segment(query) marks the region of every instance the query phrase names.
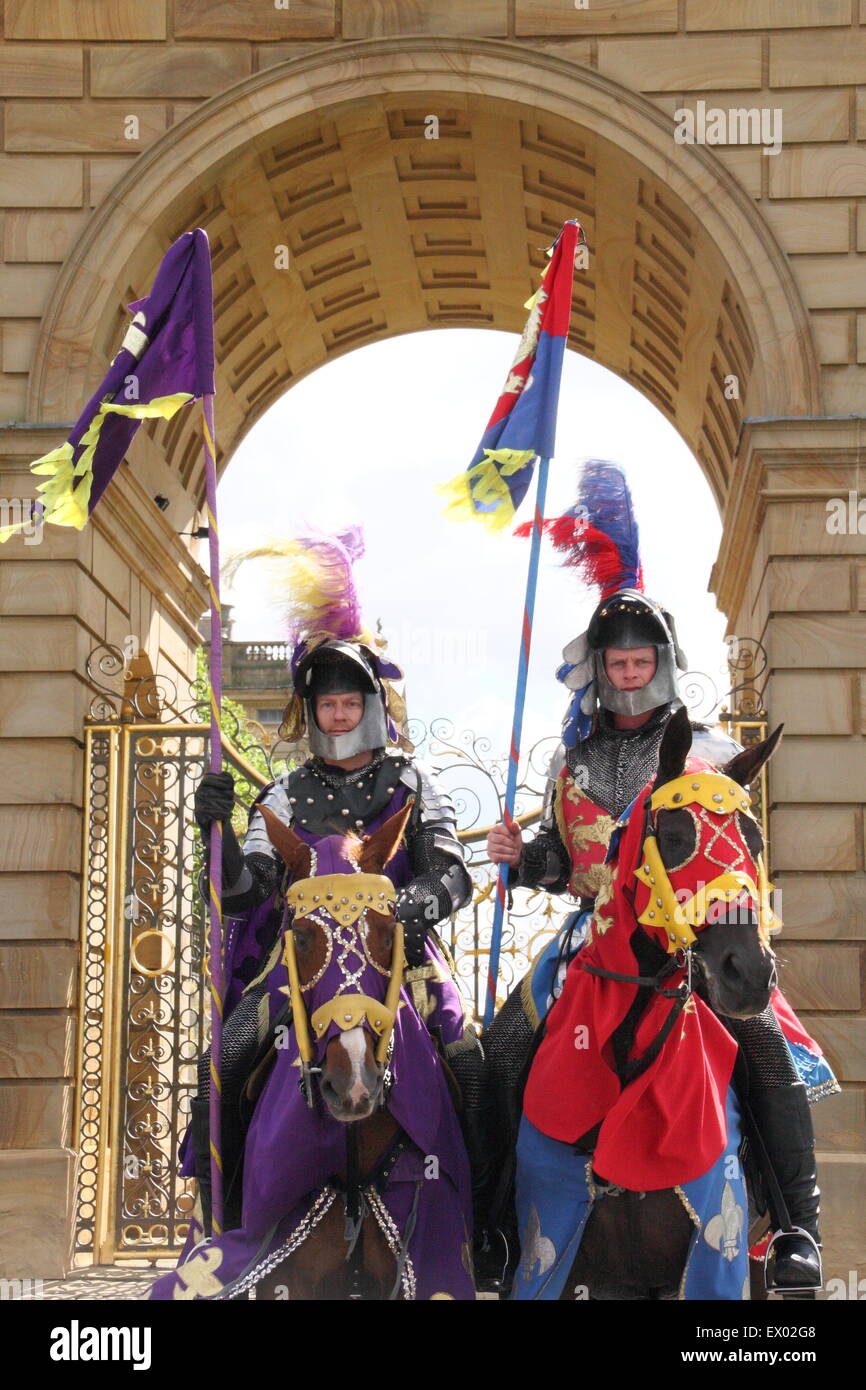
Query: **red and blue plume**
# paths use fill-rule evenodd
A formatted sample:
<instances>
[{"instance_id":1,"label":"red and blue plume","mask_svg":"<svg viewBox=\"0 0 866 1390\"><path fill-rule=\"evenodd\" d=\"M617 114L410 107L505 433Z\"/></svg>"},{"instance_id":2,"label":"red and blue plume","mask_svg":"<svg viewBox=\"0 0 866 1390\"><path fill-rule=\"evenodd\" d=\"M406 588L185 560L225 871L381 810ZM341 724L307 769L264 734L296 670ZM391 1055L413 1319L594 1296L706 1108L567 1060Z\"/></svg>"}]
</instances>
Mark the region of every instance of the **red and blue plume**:
<instances>
[{"instance_id":1,"label":"red and blue plume","mask_svg":"<svg viewBox=\"0 0 866 1390\"><path fill-rule=\"evenodd\" d=\"M564 565L575 569L586 586L598 589L601 600L624 588L643 590L643 575L639 552L639 534L630 492L624 472L620 465L607 460L591 459L585 463L579 476L577 498L574 506L561 516L545 520L544 527L555 549L564 555ZM516 529L516 535L529 535L531 522Z\"/></svg>"},{"instance_id":2,"label":"red and blue plume","mask_svg":"<svg viewBox=\"0 0 866 1390\"><path fill-rule=\"evenodd\" d=\"M643 576L639 550L639 534L630 492L622 466L607 460L590 459L581 467L575 505L564 515L544 521L543 525L555 549L564 555L564 564L573 569L587 586L598 590L600 602L623 589L643 590ZM566 648L569 657L556 671L556 677L573 692L563 726L563 743L569 748L588 736L593 726L595 701L595 678L593 664L584 635ZM515 534L529 535L530 526L520 526Z\"/></svg>"}]
</instances>

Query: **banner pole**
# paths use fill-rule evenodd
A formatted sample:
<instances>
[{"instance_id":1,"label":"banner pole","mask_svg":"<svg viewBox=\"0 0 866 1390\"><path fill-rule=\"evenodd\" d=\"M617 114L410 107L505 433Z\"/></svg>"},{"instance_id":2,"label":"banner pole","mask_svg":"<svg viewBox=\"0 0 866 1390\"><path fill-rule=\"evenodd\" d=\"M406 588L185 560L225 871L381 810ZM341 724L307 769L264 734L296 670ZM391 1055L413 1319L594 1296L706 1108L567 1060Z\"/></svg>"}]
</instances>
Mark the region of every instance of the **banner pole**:
<instances>
[{"instance_id":1,"label":"banner pole","mask_svg":"<svg viewBox=\"0 0 866 1390\"><path fill-rule=\"evenodd\" d=\"M539 459L536 496L519 655L514 711L504 809L504 822L509 829L515 824L513 814L516 795L518 767L529 663L543 524L550 458ZM488 1029L493 1020L509 870L507 863L500 863L490 949L489 966L483 1028Z\"/></svg>"},{"instance_id":2,"label":"banner pole","mask_svg":"<svg viewBox=\"0 0 866 1390\"><path fill-rule=\"evenodd\" d=\"M223 1183L221 1125L222 1026L224 990L222 948L222 823L216 819L211 825L209 864L209 939L211 1014L211 1046L209 1108L211 1179L212 1229L214 1235L222 1234L223 1212ZM202 399L207 518L209 536L211 621L209 663L210 699L210 773L219 773L222 769L222 755L220 722L222 689L222 633L219 585L219 547L216 494L217 488L214 435L214 396L206 393Z\"/></svg>"}]
</instances>

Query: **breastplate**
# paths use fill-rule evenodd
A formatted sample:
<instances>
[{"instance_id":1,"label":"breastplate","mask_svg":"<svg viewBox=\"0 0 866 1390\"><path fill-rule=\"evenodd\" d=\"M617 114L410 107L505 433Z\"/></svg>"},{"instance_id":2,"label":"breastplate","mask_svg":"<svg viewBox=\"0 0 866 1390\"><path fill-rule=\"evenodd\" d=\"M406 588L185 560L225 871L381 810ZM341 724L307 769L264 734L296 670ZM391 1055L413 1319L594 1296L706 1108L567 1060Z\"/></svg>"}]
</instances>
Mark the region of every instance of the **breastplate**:
<instances>
[{"instance_id":1,"label":"breastplate","mask_svg":"<svg viewBox=\"0 0 866 1390\"><path fill-rule=\"evenodd\" d=\"M338 769L331 769L314 759L289 774L286 783L287 796L295 819L306 832L321 836L359 830L385 809L398 787L401 774L408 760L401 756L388 754L378 765L368 766L347 774Z\"/></svg>"}]
</instances>

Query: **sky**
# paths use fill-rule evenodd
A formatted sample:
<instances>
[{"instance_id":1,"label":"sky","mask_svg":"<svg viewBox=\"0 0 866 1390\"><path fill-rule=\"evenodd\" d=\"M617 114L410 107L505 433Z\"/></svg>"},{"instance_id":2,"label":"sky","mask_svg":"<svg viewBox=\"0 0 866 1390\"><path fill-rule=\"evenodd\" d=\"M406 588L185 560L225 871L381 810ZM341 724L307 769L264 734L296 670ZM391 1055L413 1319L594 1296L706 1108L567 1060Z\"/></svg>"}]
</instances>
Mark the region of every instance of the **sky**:
<instances>
[{"instance_id":1,"label":"sky","mask_svg":"<svg viewBox=\"0 0 866 1390\"><path fill-rule=\"evenodd\" d=\"M222 554L311 526L331 531L361 523L367 551L355 568L365 619L370 628L381 622L390 656L405 669L409 716L427 723L440 716L489 740L493 754L506 753L510 734L529 545L507 531L491 537L480 524L448 521L435 489L468 466L517 348L517 336L492 330L448 329L406 335L369 345L323 366L288 390L246 436L222 477L218 494ZM706 586L722 532L718 512L699 465L674 428L647 398L602 366L569 350L563 372L555 458L551 465L546 515L558 515L574 502L577 465L588 456L614 459L626 468L640 530L646 592L671 610L691 669L701 670L726 691L724 620ZM524 729L524 748L559 731L568 693L553 677L564 645L585 628L598 599L565 570L545 542L540 568ZM223 603L233 603L234 640L282 639L286 633L260 561L243 565L232 590L223 590ZM531 519L534 482L516 520Z\"/></svg>"}]
</instances>

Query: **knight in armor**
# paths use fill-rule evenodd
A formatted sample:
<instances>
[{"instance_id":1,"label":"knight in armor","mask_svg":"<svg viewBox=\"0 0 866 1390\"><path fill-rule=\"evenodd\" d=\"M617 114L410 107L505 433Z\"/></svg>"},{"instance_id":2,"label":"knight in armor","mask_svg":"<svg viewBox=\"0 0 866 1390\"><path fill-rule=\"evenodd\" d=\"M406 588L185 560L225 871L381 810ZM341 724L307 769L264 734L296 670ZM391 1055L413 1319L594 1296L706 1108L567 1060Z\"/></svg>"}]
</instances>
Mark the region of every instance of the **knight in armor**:
<instances>
[{"instance_id":1,"label":"knight in armor","mask_svg":"<svg viewBox=\"0 0 866 1390\"><path fill-rule=\"evenodd\" d=\"M304 706L303 728L312 755L302 765L283 774L263 790L252 809L242 848L229 821L234 803L234 784L230 772L204 775L195 794L196 821L205 838L214 819L223 821L223 903L225 916L236 917L263 903L275 892L283 865L269 841L259 806L266 806L310 844L335 831L372 832L411 797L415 799L405 841L410 868L402 884L396 913L404 925L404 949L411 968L423 966L428 931L466 903L472 888L457 835L454 806L429 769L391 743L394 726L387 713L384 675L399 675L398 669L363 644L331 639L320 643L293 663L293 685Z\"/></svg>"},{"instance_id":2,"label":"knight in armor","mask_svg":"<svg viewBox=\"0 0 866 1390\"><path fill-rule=\"evenodd\" d=\"M525 843L518 825L493 827L487 845L491 862L509 864L509 884L577 897L579 906L504 1005L484 1039L491 1088L498 1100L500 1170L519 1123L523 1082L547 1012L562 990L566 970L584 941L605 872L603 868L613 827L656 771L661 738L672 713L681 706L676 673L687 666L670 613L641 592L634 523L624 479L611 503L609 463L594 461L584 470L583 493L596 498L600 481L607 506L597 507L590 541L579 535L577 549L587 579L606 569L602 536L621 529L611 511L626 509L635 552L632 564L621 566L618 578L632 582L616 587L597 606L586 631L566 646L557 676L572 692L561 743L551 761L538 833ZM821 1283L818 1224L819 1198L809 1100L839 1088L818 1051L809 1055L807 1085L793 1064L807 1049L790 1049L772 1004L762 1015L746 1020L724 1018L723 1023L736 1038L746 1065L750 1105L785 1201L790 1222L800 1233L779 1235L774 1245L774 1284L781 1289L817 1289ZM741 749L728 735L693 722L693 753L720 766ZM491 1197L490 1224L509 1224L506 1182ZM779 1227L784 1219L771 1210L772 1221ZM785 1004L783 1018L794 1017Z\"/></svg>"},{"instance_id":3,"label":"knight in armor","mask_svg":"<svg viewBox=\"0 0 866 1390\"><path fill-rule=\"evenodd\" d=\"M293 601L295 644L291 660L292 692L282 728L290 743L305 738L311 755L264 788L251 809L247 833L240 844L230 824L235 792L231 773L205 774L195 793L195 817L206 846L214 819L223 823L223 911L230 924L226 934L226 994L222 1076L224 1169L227 1174L226 1229L237 1223L240 1203L241 1092L263 1045L258 1001L281 946L279 906L284 866L269 840L260 807L266 807L310 845L333 833L371 834L412 800L403 846L384 870L399 891L396 913L404 926L405 982L425 1018L427 983L449 978L449 956L434 927L467 903L472 887L457 834L453 804L429 768L412 757L396 723L406 712L392 683L403 676L369 632L361 631L352 582L351 564L362 552L358 530L339 537L317 537L289 543L283 552L289 563L280 578L302 592ZM474 1028L466 1022L453 1037L439 1039L442 1054L463 1093L481 1092L483 1056ZM199 1066L199 1095L192 1103L191 1141L206 1227L210 1186L207 1058ZM468 1149L479 1146L469 1118L464 1121Z\"/></svg>"}]
</instances>

